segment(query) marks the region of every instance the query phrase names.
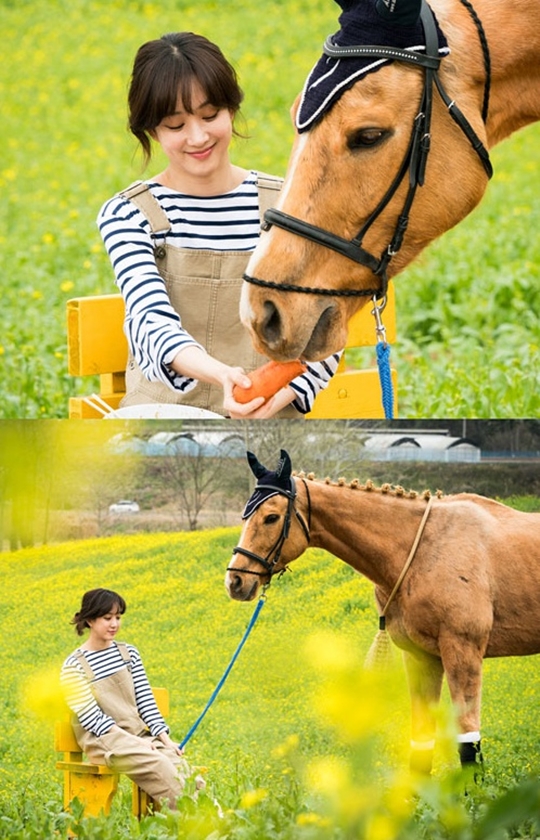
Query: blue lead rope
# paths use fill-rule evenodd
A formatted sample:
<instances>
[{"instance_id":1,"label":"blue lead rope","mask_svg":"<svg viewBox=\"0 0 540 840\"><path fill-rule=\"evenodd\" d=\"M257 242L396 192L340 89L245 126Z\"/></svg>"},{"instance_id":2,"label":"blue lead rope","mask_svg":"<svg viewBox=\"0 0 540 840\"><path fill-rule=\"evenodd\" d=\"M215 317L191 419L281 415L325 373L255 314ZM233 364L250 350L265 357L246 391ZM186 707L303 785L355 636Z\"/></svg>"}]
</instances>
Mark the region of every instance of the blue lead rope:
<instances>
[{"instance_id":1,"label":"blue lead rope","mask_svg":"<svg viewBox=\"0 0 540 840\"><path fill-rule=\"evenodd\" d=\"M386 295L379 301L375 295L372 299L374 307L371 312L375 319L375 330L377 338L376 351L380 384L382 395L382 402L385 415L385 419L393 419L394 407L393 386L390 365L390 346L386 339L386 330L382 320L382 314L387 302Z\"/></svg>"},{"instance_id":2,"label":"blue lead rope","mask_svg":"<svg viewBox=\"0 0 540 840\"><path fill-rule=\"evenodd\" d=\"M393 419L393 386L390 367L390 345L383 341L379 341L376 346L377 362L382 394L382 402L386 419Z\"/></svg>"},{"instance_id":3,"label":"blue lead rope","mask_svg":"<svg viewBox=\"0 0 540 840\"><path fill-rule=\"evenodd\" d=\"M226 680L248 637L257 619L266 599L264 593L260 598L246 629L244 634L230 662L202 712L178 746L182 750L195 732L213 703Z\"/></svg>"}]
</instances>

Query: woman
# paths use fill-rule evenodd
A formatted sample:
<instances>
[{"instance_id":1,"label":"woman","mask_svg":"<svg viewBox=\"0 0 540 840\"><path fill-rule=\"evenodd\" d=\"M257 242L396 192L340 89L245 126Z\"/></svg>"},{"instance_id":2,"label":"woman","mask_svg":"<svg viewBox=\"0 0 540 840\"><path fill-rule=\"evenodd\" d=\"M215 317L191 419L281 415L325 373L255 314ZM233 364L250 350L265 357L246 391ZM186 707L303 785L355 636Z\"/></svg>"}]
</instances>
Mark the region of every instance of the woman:
<instances>
[{"instance_id":1,"label":"woman","mask_svg":"<svg viewBox=\"0 0 540 840\"><path fill-rule=\"evenodd\" d=\"M164 800L172 810L183 790L186 778L192 774L181 750L170 738L169 729L157 707L138 650L131 645L115 641L126 606L124 599L114 591L99 588L85 592L80 609L71 620L79 637L89 628L87 640L64 661L60 678L65 689L67 702L75 716L73 726L76 738L81 748L92 762L113 767L128 776L150 795L158 806ZM198 788L205 782L201 779L195 782Z\"/></svg>"},{"instance_id":2,"label":"woman","mask_svg":"<svg viewBox=\"0 0 540 840\"><path fill-rule=\"evenodd\" d=\"M282 180L243 169L230 161L229 148L243 95L234 70L216 45L201 36L186 32L169 34L143 45L136 55L128 98L130 129L140 143L147 164L151 158L153 141L160 146L168 162L164 170L146 182L138 182L104 204L97 221L126 305L125 329L130 349L124 405L157 402L182 403L212 410L233 418L267 418L286 408L286 415L298 417L309 411L318 391L324 388L337 368L338 354L320 363L310 363L308 370L266 403L260 397L242 405L232 397L233 386L250 387L246 373L266 361L254 351L248 334L239 320L239 302L243 271L258 240L262 213L275 202Z\"/></svg>"}]
</instances>

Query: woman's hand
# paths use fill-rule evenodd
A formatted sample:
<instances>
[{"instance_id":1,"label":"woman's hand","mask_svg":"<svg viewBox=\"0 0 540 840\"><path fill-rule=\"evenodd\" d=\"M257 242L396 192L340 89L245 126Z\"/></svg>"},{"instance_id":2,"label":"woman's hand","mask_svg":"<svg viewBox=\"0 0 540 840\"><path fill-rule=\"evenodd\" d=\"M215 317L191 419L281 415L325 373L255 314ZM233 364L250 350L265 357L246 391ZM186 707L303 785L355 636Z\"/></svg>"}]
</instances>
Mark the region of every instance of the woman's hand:
<instances>
[{"instance_id":1,"label":"woman's hand","mask_svg":"<svg viewBox=\"0 0 540 840\"><path fill-rule=\"evenodd\" d=\"M229 411L231 417L235 419L243 418L246 419L268 419L272 417L292 402L296 395L293 389L287 386L279 391L271 398L259 405L255 405L260 402L260 398L251 401L250 403L244 404L234 403L240 411L249 406L249 412L240 414L232 413L232 410Z\"/></svg>"},{"instance_id":2,"label":"woman's hand","mask_svg":"<svg viewBox=\"0 0 540 840\"><path fill-rule=\"evenodd\" d=\"M252 418L257 410L263 407L264 403L264 397L258 397L246 403L240 403L235 400L233 396L233 387L236 385L242 388L249 388L251 385L251 381L245 373L243 369L239 367L230 367L223 365L224 369L222 372L221 384L223 388L224 397L223 404L224 410L231 418L235 419Z\"/></svg>"},{"instance_id":3,"label":"woman's hand","mask_svg":"<svg viewBox=\"0 0 540 840\"><path fill-rule=\"evenodd\" d=\"M223 392L223 407L226 414L234 419L266 419L273 416L292 401L295 397L295 392L288 386L282 389L265 403L263 397L258 397L247 403L240 403L235 400L232 394L234 384L245 389L251 387L251 381L241 367L233 367L221 362L208 354L202 348L195 346L189 346L178 353L171 365L173 369L184 375L222 386Z\"/></svg>"},{"instance_id":4,"label":"woman's hand","mask_svg":"<svg viewBox=\"0 0 540 840\"><path fill-rule=\"evenodd\" d=\"M158 737L164 745L174 750L179 756L183 756L184 750L176 743L172 740L167 732L163 731Z\"/></svg>"}]
</instances>

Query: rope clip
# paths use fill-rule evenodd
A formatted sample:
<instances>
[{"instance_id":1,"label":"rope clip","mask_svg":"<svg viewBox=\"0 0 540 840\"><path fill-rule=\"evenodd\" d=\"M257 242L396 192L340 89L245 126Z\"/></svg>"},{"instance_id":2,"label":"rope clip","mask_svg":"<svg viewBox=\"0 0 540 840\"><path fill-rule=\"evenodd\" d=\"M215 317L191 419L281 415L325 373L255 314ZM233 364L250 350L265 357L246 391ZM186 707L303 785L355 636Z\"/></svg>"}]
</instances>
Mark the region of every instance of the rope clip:
<instances>
[{"instance_id":1,"label":"rope clip","mask_svg":"<svg viewBox=\"0 0 540 840\"><path fill-rule=\"evenodd\" d=\"M385 295L379 303L375 295L372 299L373 305L371 312L375 319L375 330L378 342L382 342L386 346L387 342L386 335L386 329L382 321L382 313L386 307L387 299Z\"/></svg>"}]
</instances>

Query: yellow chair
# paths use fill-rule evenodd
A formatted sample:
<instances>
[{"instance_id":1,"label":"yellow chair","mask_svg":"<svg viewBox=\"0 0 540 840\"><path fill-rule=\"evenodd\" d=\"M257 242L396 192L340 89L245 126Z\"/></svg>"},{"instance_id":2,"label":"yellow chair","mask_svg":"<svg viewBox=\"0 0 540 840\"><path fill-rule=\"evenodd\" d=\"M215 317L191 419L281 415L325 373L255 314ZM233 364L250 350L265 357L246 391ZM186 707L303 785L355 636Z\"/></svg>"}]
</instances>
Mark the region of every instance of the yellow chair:
<instances>
[{"instance_id":1,"label":"yellow chair","mask_svg":"<svg viewBox=\"0 0 540 840\"><path fill-rule=\"evenodd\" d=\"M118 408L125 393L125 371L128 355L127 342L123 331L124 303L120 294L74 298L67 303L68 352L68 370L71 375L81 377L92 375L100 375L99 397L113 410ZM348 340L339 368L328 387L317 396L312 411L307 415L308 419L376 419L384 417L378 371L376 367L360 370L352 368L349 360L351 348L375 346L376 342L375 322L371 313L372 305L368 304L350 320ZM394 343L396 335L395 296L392 282L390 283L387 303L383 317L388 342ZM69 417L76 419L97 418L102 416L96 409L86 403L83 397L71 397L69 401ZM392 378L394 393L394 416L397 416L397 373L392 369Z\"/></svg>"},{"instance_id":2,"label":"yellow chair","mask_svg":"<svg viewBox=\"0 0 540 840\"><path fill-rule=\"evenodd\" d=\"M91 764L85 758L76 740L70 720L66 719L55 723L55 751L63 753L63 759L56 762L56 768L64 772L64 806L67 810L75 797L83 804L85 816L97 816L102 812L108 814L119 783L119 773L104 765ZM151 798L132 781L132 812L138 819L150 811ZM152 688L160 713L166 718L169 713L169 691L165 688Z\"/></svg>"}]
</instances>

